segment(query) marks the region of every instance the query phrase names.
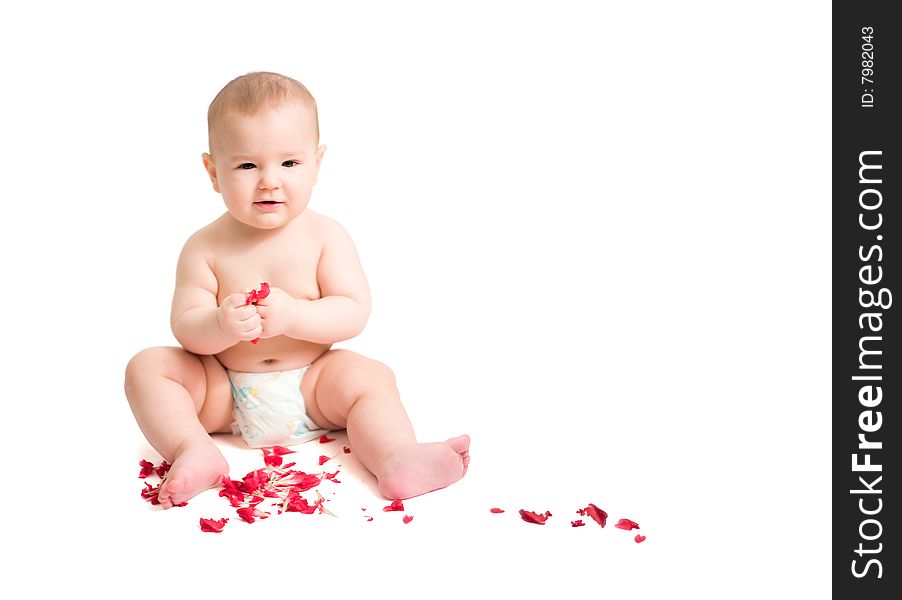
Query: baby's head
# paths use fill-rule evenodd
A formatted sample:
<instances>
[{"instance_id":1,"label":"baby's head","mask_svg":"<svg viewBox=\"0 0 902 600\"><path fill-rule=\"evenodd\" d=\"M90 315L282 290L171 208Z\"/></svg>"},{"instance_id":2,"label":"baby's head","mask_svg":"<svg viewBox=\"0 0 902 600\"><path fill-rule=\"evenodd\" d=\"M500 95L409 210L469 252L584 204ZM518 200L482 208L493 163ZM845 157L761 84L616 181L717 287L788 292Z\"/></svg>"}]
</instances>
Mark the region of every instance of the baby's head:
<instances>
[{"instance_id":1,"label":"baby's head","mask_svg":"<svg viewBox=\"0 0 902 600\"><path fill-rule=\"evenodd\" d=\"M271 229L280 227L290 222L304 211L309 201L325 148L319 145L319 131L316 103L309 91L296 80L275 73L255 72L236 78L225 86L213 100L208 112L209 153L203 153L203 161L215 191L221 193L229 213L239 221L257 228Z\"/></svg>"},{"instance_id":2,"label":"baby's head","mask_svg":"<svg viewBox=\"0 0 902 600\"><path fill-rule=\"evenodd\" d=\"M252 116L267 108L276 109L285 104L298 103L309 110L313 121L314 147L318 146L319 138L318 115L316 101L304 85L292 78L271 72L253 72L238 77L229 82L216 96L211 103L208 110L208 133L209 153L213 155L217 126L221 125L226 115Z\"/></svg>"}]
</instances>

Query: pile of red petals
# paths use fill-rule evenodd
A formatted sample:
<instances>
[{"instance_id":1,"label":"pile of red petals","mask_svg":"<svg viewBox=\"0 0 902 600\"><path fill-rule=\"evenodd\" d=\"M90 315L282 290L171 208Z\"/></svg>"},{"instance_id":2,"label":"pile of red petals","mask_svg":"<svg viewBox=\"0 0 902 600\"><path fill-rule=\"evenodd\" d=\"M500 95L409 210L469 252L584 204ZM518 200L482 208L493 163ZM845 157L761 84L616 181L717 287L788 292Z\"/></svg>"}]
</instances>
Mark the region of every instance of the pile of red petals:
<instances>
[{"instance_id":1,"label":"pile of red petals","mask_svg":"<svg viewBox=\"0 0 902 600\"><path fill-rule=\"evenodd\" d=\"M259 290L253 289L246 293L246 301L245 306L250 305L256 305L258 301L266 298L270 292L270 285L266 282L261 282ZM259 342L259 338L254 338L250 343L255 344Z\"/></svg>"},{"instance_id":2,"label":"pile of red petals","mask_svg":"<svg viewBox=\"0 0 902 600\"><path fill-rule=\"evenodd\" d=\"M300 494L320 485L323 480L340 483L336 477L339 471L313 474L291 469L296 463L283 464L283 455L295 452L285 447L276 446L271 449L262 449L265 467L249 472L240 480L233 480L226 476L222 477L219 496L226 498L242 520L249 523L270 517L271 513L260 508L265 499L273 499L271 505L277 508L278 514L291 511L309 515L317 512L334 515L323 506L325 499L316 491L317 500L311 501ZM200 518L201 531L220 533L223 529L229 518L215 519ZM157 469L148 461L142 459L140 477L144 478L155 472L162 478L170 466L165 461ZM155 486L145 483L146 488L140 492L142 496L153 504L158 504L159 485Z\"/></svg>"}]
</instances>

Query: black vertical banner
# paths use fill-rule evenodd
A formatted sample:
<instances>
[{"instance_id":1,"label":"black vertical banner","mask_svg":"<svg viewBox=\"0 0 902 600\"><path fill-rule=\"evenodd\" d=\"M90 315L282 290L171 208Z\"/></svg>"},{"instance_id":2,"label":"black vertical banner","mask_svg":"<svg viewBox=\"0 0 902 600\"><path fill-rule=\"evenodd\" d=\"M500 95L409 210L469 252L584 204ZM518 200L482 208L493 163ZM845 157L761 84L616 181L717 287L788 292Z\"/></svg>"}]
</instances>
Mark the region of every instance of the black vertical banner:
<instances>
[{"instance_id":1,"label":"black vertical banner","mask_svg":"<svg viewBox=\"0 0 902 600\"><path fill-rule=\"evenodd\" d=\"M872 599L902 598L902 565L899 561L899 520L901 496L888 491L902 486L900 465L902 381L900 310L902 271L902 153L899 124L902 120L902 97L899 92L902 75L902 20L890 18L891 3L845 1L833 3L832 84L833 136L832 163L833 291L832 409L833 413L833 597Z\"/></svg>"}]
</instances>

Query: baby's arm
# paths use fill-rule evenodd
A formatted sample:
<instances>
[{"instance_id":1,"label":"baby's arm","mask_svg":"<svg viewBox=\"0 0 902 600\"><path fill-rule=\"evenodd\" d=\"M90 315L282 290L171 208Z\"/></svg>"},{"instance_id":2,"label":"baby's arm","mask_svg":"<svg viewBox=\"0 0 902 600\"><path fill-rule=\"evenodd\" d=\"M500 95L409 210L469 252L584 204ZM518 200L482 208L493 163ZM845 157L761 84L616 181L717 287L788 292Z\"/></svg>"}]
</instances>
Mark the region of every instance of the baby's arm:
<instances>
[{"instance_id":1,"label":"baby's arm","mask_svg":"<svg viewBox=\"0 0 902 600\"><path fill-rule=\"evenodd\" d=\"M352 338L362 331L368 319L371 308L370 291L353 242L342 226L330 219L323 217L323 246L317 268L316 278L322 297L315 300L295 299L293 314L285 323L283 334L293 338L321 344L330 344ZM263 337L267 337L267 302L278 301L271 295L271 299L262 300L257 304L264 323Z\"/></svg>"},{"instance_id":2,"label":"baby's arm","mask_svg":"<svg viewBox=\"0 0 902 600\"><path fill-rule=\"evenodd\" d=\"M224 298L221 308L217 306L217 281L203 253L203 246L198 237L194 235L186 244L179 258L171 316L171 325L174 335L185 349L196 354L211 355L216 354L243 340L250 340L259 336L262 331L260 318L254 305L246 306L244 293L236 293Z\"/></svg>"}]
</instances>

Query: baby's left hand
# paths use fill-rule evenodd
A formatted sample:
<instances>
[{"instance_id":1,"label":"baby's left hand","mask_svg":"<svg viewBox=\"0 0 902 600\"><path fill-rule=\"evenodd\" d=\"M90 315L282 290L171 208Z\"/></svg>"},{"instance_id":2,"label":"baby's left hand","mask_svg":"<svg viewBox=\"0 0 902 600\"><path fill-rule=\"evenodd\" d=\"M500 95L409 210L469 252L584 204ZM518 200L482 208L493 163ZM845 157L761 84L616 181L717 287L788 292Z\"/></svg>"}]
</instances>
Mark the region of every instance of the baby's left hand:
<instances>
[{"instance_id":1,"label":"baby's left hand","mask_svg":"<svg viewBox=\"0 0 902 600\"><path fill-rule=\"evenodd\" d=\"M261 318L262 328L261 338L269 338L284 334L296 313L297 307L297 302L291 295L277 287L270 286L269 295L256 302L257 311Z\"/></svg>"}]
</instances>

